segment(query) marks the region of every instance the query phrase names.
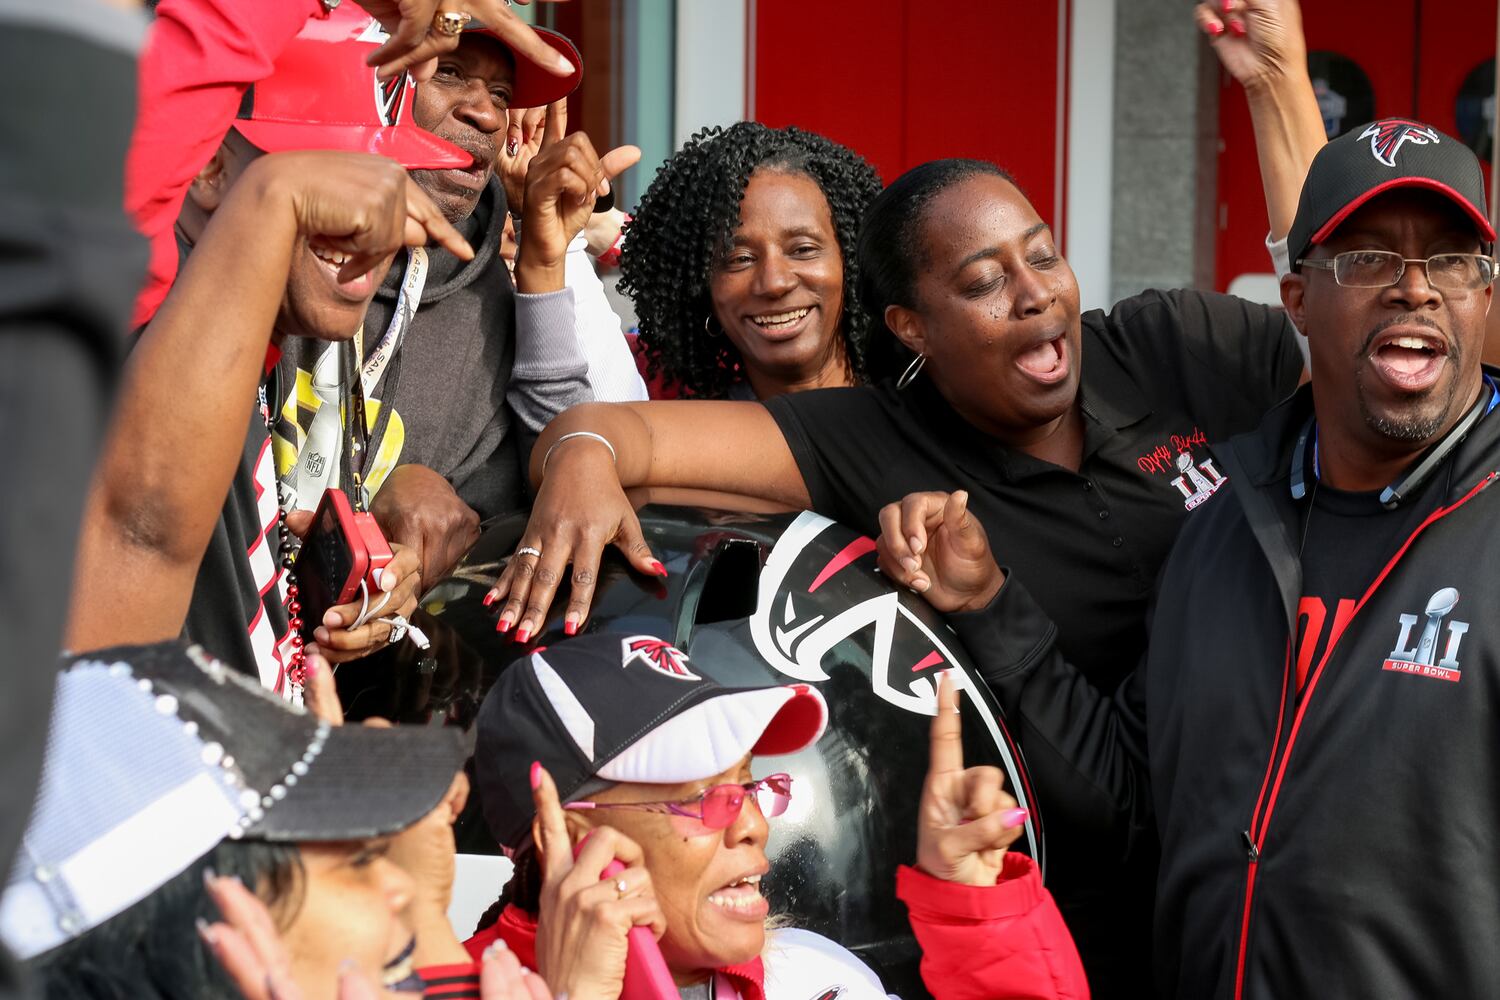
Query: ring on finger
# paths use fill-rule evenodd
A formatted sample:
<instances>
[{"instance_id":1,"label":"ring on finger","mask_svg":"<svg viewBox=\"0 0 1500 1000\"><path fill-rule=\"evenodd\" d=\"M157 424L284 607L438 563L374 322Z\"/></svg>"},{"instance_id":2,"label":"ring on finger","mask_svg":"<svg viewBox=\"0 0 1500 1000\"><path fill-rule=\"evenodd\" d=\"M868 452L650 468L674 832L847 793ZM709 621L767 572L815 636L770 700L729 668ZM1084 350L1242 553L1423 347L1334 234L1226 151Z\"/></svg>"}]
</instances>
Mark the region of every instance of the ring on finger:
<instances>
[{"instance_id":1,"label":"ring on finger","mask_svg":"<svg viewBox=\"0 0 1500 1000\"><path fill-rule=\"evenodd\" d=\"M627 892L629 887L627 881L622 878L615 881L615 888L617 892L617 898L623 899Z\"/></svg>"},{"instance_id":2,"label":"ring on finger","mask_svg":"<svg viewBox=\"0 0 1500 1000\"><path fill-rule=\"evenodd\" d=\"M446 37L458 37L472 18L471 14L465 11L453 11L445 10L436 12L432 20L431 31Z\"/></svg>"},{"instance_id":3,"label":"ring on finger","mask_svg":"<svg viewBox=\"0 0 1500 1000\"><path fill-rule=\"evenodd\" d=\"M516 556L523 556L528 555L540 558L542 552L538 548L531 546L523 546L516 551Z\"/></svg>"}]
</instances>

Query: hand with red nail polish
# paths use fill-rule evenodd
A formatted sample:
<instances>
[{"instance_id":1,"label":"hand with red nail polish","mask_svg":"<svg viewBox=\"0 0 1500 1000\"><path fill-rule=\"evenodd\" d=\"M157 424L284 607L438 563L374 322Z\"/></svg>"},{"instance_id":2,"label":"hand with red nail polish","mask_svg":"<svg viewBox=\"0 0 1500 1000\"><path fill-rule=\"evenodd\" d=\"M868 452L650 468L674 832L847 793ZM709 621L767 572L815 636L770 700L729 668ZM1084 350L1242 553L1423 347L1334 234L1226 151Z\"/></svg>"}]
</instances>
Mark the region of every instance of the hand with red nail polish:
<instances>
[{"instance_id":1,"label":"hand with red nail polish","mask_svg":"<svg viewBox=\"0 0 1500 1000\"><path fill-rule=\"evenodd\" d=\"M1248 91L1292 83L1305 88L1306 49L1298 0L1224 0L1220 3L1199 3L1194 13L1196 23L1212 42L1213 50L1227 71Z\"/></svg>"},{"instance_id":2,"label":"hand with red nail polish","mask_svg":"<svg viewBox=\"0 0 1500 1000\"><path fill-rule=\"evenodd\" d=\"M1027 814L1004 789L1004 773L996 767L964 768L956 670L948 670L938 676L937 711L930 729L929 766L918 809L917 867L933 877L966 885L987 887L995 885L1003 869L1005 852L1023 833Z\"/></svg>"}]
</instances>

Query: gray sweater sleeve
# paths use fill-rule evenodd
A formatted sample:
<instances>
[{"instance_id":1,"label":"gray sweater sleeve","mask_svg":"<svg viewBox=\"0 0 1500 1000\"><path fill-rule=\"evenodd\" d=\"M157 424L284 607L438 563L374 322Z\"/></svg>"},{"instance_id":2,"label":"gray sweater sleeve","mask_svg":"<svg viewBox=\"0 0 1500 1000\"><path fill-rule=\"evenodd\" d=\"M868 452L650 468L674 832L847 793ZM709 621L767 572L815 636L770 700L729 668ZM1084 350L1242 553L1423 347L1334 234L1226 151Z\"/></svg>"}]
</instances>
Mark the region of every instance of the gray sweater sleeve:
<instances>
[{"instance_id":1,"label":"gray sweater sleeve","mask_svg":"<svg viewBox=\"0 0 1500 1000\"><path fill-rule=\"evenodd\" d=\"M571 406L594 400L588 379L588 361L576 333L572 290L565 288L554 292L534 294L516 292L516 351L511 381L507 389L507 403L533 438L556 416Z\"/></svg>"}]
</instances>

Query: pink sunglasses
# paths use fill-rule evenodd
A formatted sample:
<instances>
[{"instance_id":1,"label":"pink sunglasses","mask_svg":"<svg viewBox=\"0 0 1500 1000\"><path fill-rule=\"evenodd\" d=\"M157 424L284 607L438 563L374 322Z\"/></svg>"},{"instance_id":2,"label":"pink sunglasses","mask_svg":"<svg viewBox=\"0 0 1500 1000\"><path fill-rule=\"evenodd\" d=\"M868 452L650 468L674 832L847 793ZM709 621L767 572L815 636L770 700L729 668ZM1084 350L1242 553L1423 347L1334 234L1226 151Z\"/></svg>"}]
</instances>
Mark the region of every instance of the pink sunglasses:
<instances>
[{"instance_id":1,"label":"pink sunglasses","mask_svg":"<svg viewBox=\"0 0 1500 1000\"><path fill-rule=\"evenodd\" d=\"M708 831L726 829L737 819L747 797L753 796L763 816L769 819L784 814L791 800L791 775L784 773L777 773L743 784L725 784L708 788L695 797L686 800L633 803L598 803L587 801L567 803L562 808L570 810L595 810L612 809L654 812L697 820Z\"/></svg>"}]
</instances>

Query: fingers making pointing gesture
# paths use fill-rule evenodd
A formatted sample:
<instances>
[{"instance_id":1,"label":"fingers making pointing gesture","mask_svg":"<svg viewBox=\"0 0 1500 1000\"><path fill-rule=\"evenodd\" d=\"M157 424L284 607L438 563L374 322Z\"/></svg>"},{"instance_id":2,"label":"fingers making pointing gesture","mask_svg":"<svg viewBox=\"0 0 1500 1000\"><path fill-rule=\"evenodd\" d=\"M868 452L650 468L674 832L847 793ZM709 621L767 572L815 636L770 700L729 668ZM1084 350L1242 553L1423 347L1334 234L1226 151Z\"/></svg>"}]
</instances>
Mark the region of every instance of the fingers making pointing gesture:
<instances>
[{"instance_id":1,"label":"fingers making pointing gesture","mask_svg":"<svg viewBox=\"0 0 1500 1000\"><path fill-rule=\"evenodd\" d=\"M917 866L935 878L972 886L994 886L1002 871L1006 849L1020 837L1027 814L1004 789L1004 773L995 767L964 768L961 729L954 670L941 674L938 692L938 711L931 725L929 766L918 811Z\"/></svg>"}]
</instances>

